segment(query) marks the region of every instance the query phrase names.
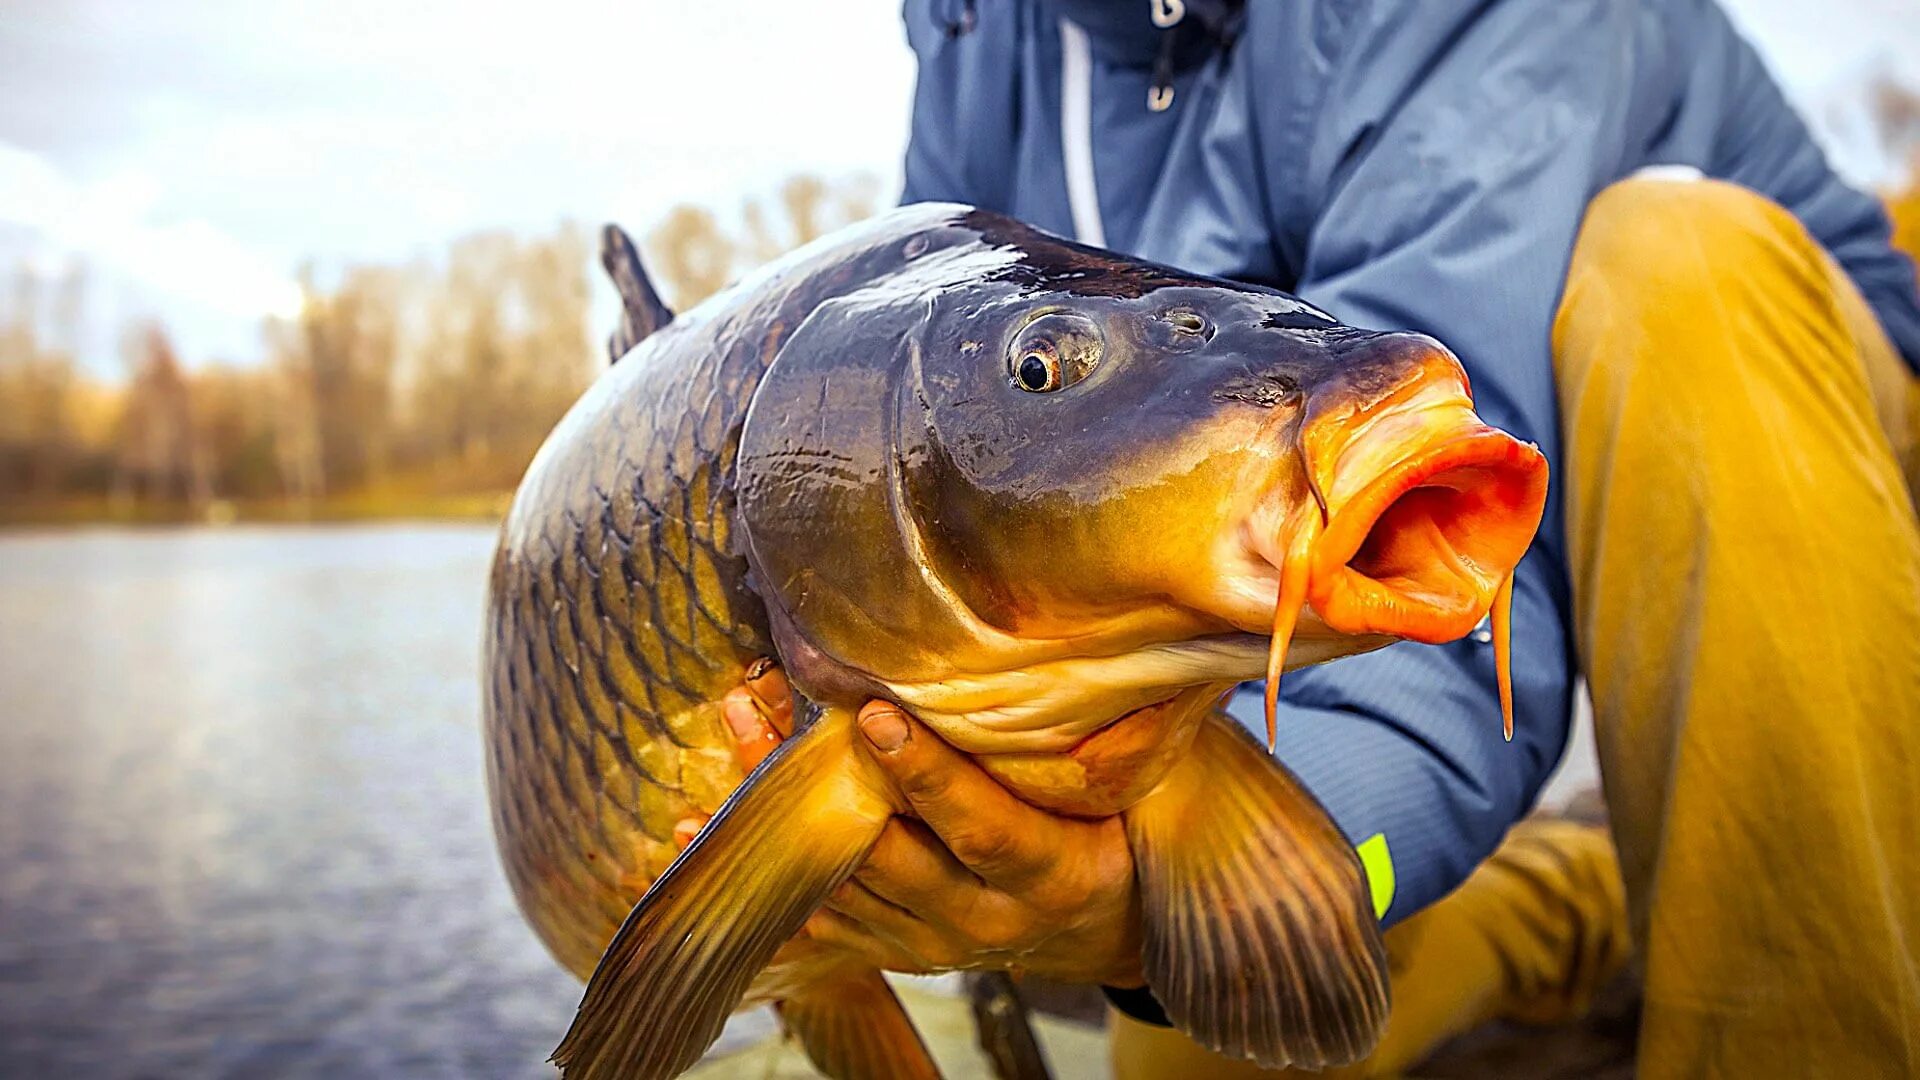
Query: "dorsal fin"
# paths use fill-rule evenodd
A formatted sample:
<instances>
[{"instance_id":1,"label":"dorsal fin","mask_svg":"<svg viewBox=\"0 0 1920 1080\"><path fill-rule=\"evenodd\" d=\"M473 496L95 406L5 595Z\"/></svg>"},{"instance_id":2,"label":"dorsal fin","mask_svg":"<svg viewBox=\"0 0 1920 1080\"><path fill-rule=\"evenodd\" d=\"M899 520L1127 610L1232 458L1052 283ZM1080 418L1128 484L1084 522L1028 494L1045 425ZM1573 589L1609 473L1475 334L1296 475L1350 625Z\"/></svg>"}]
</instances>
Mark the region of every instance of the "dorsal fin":
<instances>
[{"instance_id":1,"label":"dorsal fin","mask_svg":"<svg viewBox=\"0 0 1920 1080\"><path fill-rule=\"evenodd\" d=\"M670 323L675 315L661 299L646 272L636 247L630 236L616 224L603 226L601 237L601 262L620 295L623 307L620 323L608 341L610 362L616 362L628 351L647 337Z\"/></svg>"}]
</instances>

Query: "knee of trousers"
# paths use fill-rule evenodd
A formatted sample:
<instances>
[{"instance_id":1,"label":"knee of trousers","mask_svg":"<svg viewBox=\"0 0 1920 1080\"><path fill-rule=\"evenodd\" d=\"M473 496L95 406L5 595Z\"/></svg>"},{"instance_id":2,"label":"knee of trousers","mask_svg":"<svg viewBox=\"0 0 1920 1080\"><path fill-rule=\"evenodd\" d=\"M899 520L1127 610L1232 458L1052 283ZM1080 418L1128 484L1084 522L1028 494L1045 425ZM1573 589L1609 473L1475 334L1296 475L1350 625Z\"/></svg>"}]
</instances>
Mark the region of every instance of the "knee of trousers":
<instances>
[{"instance_id":1,"label":"knee of trousers","mask_svg":"<svg viewBox=\"0 0 1920 1080\"><path fill-rule=\"evenodd\" d=\"M1715 393L1734 364L1752 376L1755 365L1786 361L1789 350L1751 350L1739 345L1761 327L1837 342L1850 340L1834 296L1825 252L1789 211L1749 189L1723 181L1628 178L1603 189L1590 203L1576 242L1554 331L1554 359L1565 390L1598 374L1626 377L1644 389L1651 382L1678 395ZM1806 349L1794 349L1803 367Z\"/></svg>"}]
</instances>

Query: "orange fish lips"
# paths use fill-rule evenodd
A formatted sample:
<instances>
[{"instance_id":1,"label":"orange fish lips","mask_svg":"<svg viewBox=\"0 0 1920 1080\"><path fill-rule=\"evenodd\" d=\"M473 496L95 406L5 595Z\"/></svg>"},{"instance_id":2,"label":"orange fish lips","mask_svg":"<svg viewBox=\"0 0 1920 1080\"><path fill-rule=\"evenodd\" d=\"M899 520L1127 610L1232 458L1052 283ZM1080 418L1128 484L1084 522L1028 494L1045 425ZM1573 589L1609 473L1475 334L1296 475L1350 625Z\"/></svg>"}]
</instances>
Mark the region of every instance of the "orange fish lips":
<instances>
[{"instance_id":1,"label":"orange fish lips","mask_svg":"<svg viewBox=\"0 0 1920 1080\"><path fill-rule=\"evenodd\" d=\"M1539 449L1482 423L1472 410L1463 380L1426 379L1377 409L1324 417L1303 430L1300 442L1308 474L1324 515L1304 514L1280 567L1280 585L1269 657L1267 692L1268 741L1273 741L1279 678L1298 613L1308 603L1330 630L1342 634L1387 636L1436 644L1459 639L1490 614L1505 733L1512 737L1510 618L1513 572L1538 527L1546 496L1547 468Z\"/></svg>"},{"instance_id":2,"label":"orange fish lips","mask_svg":"<svg viewBox=\"0 0 1920 1080\"><path fill-rule=\"evenodd\" d=\"M1346 634L1380 634L1440 644L1464 636L1485 616L1533 537L1544 505L1546 470L1541 452L1505 433L1476 423L1396 463L1331 515L1314 553L1307 599L1329 627Z\"/></svg>"}]
</instances>

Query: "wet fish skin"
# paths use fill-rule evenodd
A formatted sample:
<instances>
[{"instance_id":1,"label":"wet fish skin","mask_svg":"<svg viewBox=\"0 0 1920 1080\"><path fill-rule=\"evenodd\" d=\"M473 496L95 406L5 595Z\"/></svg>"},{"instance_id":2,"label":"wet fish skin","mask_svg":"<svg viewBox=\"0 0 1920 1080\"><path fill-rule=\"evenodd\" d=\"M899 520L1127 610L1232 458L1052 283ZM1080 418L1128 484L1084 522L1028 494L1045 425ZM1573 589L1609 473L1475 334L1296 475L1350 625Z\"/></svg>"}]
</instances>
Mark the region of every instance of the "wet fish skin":
<instances>
[{"instance_id":1,"label":"wet fish skin","mask_svg":"<svg viewBox=\"0 0 1920 1080\"><path fill-rule=\"evenodd\" d=\"M535 458L504 526L490 590L486 696L489 778L502 854L521 907L558 959L591 980L576 1023L555 1055L568 1076L669 1076L696 1060L738 1001L778 1000L816 1062L842 1076L931 1075L933 1067L885 985L842 955L801 942L769 966L776 949L862 857L889 816L906 810L852 737L852 708L869 696L899 700L1026 800L1065 813L1124 814L1152 918L1148 976L1177 1021L1205 1044L1266 1063L1335 1064L1363 1055L1385 1021L1385 966L1358 861L1309 794L1210 707L1227 686L1266 669L1281 548L1323 526L1351 546L1318 551L1313 586L1355 614L1335 626L1308 607L1274 660L1293 667L1385 644L1403 623L1436 640L1494 594L1487 576L1519 558L1545 495L1537 454L1477 424L1457 361L1429 338L1353 330L1285 294L1190 275L1084 248L979 210L937 206L903 209L804 249L648 336L585 395ZM741 784L718 700L758 656L778 655L813 718ZM1429 489L1405 534L1372 557L1358 550L1374 513L1429 477L1414 451L1492 475L1490 501L1460 503L1490 529L1488 543L1440 528L1453 498ZM1041 400L1008 380L1036 326L1048 347L1094 337L1106 352L1083 392ZM1394 586L1363 573L1365 560L1452 601L1403 619ZM673 857L673 825L693 812L716 814L685 854ZM629 295L624 334L657 324L657 304ZM1168 843L1205 819L1208 845ZM1422 571L1426 551L1445 552L1448 570Z\"/></svg>"},{"instance_id":2,"label":"wet fish skin","mask_svg":"<svg viewBox=\"0 0 1920 1080\"><path fill-rule=\"evenodd\" d=\"M714 813L741 779L716 703L752 659L774 652L763 605L747 585L747 567L734 542L734 463L742 421L758 380L790 332L822 297L885 270L894 260L857 239L791 269L764 291L751 283L733 291L744 302L688 313L647 339L596 383L556 429L531 465L503 527L491 574L484 654L487 771L495 828L510 883L529 921L563 965L585 978L634 902L674 859L673 826L688 815Z\"/></svg>"},{"instance_id":3,"label":"wet fish skin","mask_svg":"<svg viewBox=\"0 0 1920 1080\"><path fill-rule=\"evenodd\" d=\"M844 231L827 244L766 269L644 338L593 385L553 432L531 464L505 521L492 570L484 654L487 767L495 827L510 882L531 924L564 965L584 977L639 894L673 861L672 827L688 815L714 813L740 780L716 703L752 659L777 653L764 601L752 586L738 521L736 464L742 428L761 378L792 333L825 302L881 281L897 282L903 270L953 247L976 249L972 263L945 267L948 277L974 276L998 295L1039 286L1035 271L1003 253L1027 231L1007 220L954 207L922 207ZM1193 279L1142 264L1112 281L1090 273L1081 284L1090 292L1122 297ZM836 670L817 674L811 688L884 695L879 679ZM902 570L868 563L861 573L880 583ZM1004 230L1010 240L982 242L982 228ZM874 537L866 547L876 555L894 546ZM810 654L790 651L787 661L805 666Z\"/></svg>"}]
</instances>

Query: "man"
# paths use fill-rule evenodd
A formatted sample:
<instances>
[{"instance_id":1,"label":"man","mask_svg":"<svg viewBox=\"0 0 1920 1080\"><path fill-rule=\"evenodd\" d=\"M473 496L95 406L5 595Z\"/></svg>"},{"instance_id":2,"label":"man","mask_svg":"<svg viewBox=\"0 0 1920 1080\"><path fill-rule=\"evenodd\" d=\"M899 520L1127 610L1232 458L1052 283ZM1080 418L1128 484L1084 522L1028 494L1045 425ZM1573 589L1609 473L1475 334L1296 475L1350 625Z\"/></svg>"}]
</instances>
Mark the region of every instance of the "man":
<instances>
[{"instance_id":1,"label":"man","mask_svg":"<svg viewBox=\"0 0 1920 1080\"><path fill-rule=\"evenodd\" d=\"M1648 1075L1909 1074L1920 1065L1920 535L1912 502L1920 315L1912 265L1890 247L1880 206L1836 180L1750 49L1708 0L1599 3L1100 0L908 1L907 32L920 64L904 199L968 201L1144 258L1291 290L1356 326L1432 333L1462 356L1483 417L1540 445L1554 466L1553 497L1515 596L1515 742L1500 739L1491 645L1476 638L1438 647L1404 644L1288 677L1278 751L1361 849L1387 927L1454 892L1526 812L1565 745L1576 669L1590 684L1619 867L1598 835L1574 828L1530 830L1451 899L1390 935L1397 1009L1371 1071L1403 1067L1444 1035L1494 1015L1544 1015L1551 999L1570 1007L1620 958L1621 889L1646 987L1640 1063ZM1019 803L896 709L872 705L862 725L927 825L900 822L809 932L845 941L891 968L1001 967L1137 987L1137 901L1117 826L1057 819ZM1114 1049L1122 1075L1218 1075L1226 1066L1172 1033L1121 1019ZM744 694L729 711L748 744L767 736ZM1115 998L1150 1018L1150 995Z\"/></svg>"}]
</instances>

